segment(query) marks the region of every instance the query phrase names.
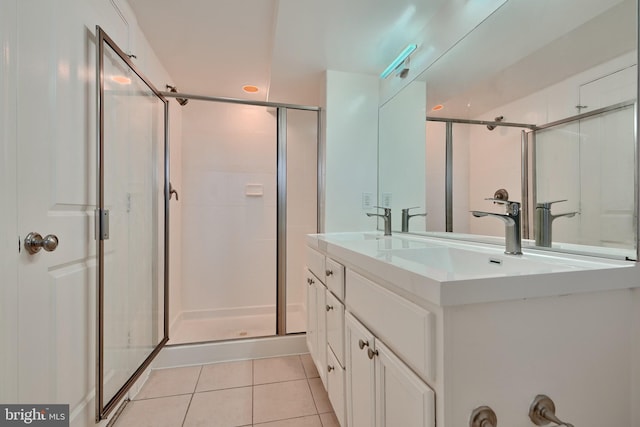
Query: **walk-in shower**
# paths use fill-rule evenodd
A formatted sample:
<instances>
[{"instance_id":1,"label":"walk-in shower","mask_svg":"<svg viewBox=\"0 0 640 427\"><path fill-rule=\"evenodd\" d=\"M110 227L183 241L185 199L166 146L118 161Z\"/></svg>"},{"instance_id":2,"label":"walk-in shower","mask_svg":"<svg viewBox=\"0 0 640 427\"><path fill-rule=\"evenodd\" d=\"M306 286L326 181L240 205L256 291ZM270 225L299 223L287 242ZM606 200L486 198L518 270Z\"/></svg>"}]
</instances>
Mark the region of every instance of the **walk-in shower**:
<instances>
[{"instance_id":1,"label":"walk-in shower","mask_svg":"<svg viewBox=\"0 0 640 427\"><path fill-rule=\"evenodd\" d=\"M171 200L172 229L171 266L179 272L172 275L169 344L179 344L258 337L304 332L306 317L304 303L303 271L304 235L318 231L317 199L318 141L318 108L215 98L168 92L166 96L188 100L179 111L180 118L170 116L170 124L180 130L173 129L172 141L171 181L180 198Z\"/></svg>"}]
</instances>

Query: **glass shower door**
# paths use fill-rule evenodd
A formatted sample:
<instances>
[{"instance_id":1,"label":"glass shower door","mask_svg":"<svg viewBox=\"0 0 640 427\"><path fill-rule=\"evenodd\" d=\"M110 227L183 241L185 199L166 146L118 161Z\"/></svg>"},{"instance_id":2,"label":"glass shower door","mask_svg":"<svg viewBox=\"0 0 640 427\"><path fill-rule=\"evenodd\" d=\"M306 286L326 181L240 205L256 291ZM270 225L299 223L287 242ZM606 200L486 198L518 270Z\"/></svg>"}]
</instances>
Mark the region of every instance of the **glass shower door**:
<instances>
[{"instance_id":1,"label":"glass shower door","mask_svg":"<svg viewBox=\"0 0 640 427\"><path fill-rule=\"evenodd\" d=\"M135 68L124 53L98 27L99 43L99 158L98 173L99 177L97 223L98 259L98 277L97 418L102 419L108 414L154 357L167 340L166 309L166 225L167 147L166 136L167 102L159 93Z\"/></svg>"}]
</instances>

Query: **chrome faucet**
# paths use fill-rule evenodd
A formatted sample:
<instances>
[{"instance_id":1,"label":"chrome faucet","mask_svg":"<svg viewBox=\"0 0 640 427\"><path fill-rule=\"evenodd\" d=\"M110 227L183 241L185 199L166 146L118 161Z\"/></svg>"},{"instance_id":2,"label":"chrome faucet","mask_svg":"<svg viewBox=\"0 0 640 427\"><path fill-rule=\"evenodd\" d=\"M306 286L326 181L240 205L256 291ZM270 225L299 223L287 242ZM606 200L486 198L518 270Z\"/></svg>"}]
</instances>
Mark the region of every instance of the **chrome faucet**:
<instances>
[{"instance_id":1,"label":"chrome faucet","mask_svg":"<svg viewBox=\"0 0 640 427\"><path fill-rule=\"evenodd\" d=\"M521 224L520 215L521 211L519 202L489 198L487 200L488 200L498 204L502 204L506 206L506 214L501 214L479 211L472 211L472 215L475 217L481 217L490 216L499 218L503 220L505 224L505 253L516 255L522 254L521 247Z\"/></svg>"},{"instance_id":2,"label":"chrome faucet","mask_svg":"<svg viewBox=\"0 0 640 427\"><path fill-rule=\"evenodd\" d=\"M384 214L382 214L366 213L366 215L370 217L375 216L383 218L384 222L384 235L387 236L391 236L391 208L386 208L375 206L375 208L382 209L384 210Z\"/></svg>"},{"instance_id":3,"label":"chrome faucet","mask_svg":"<svg viewBox=\"0 0 640 427\"><path fill-rule=\"evenodd\" d=\"M402 218L401 231L404 232L408 232L409 230L409 219L413 217L419 216L423 216L426 217L428 213L423 213L411 215L409 214L409 210L412 209L419 208L417 207L410 207L412 208L408 208L402 209Z\"/></svg>"},{"instance_id":4,"label":"chrome faucet","mask_svg":"<svg viewBox=\"0 0 640 427\"><path fill-rule=\"evenodd\" d=\"M573 217L579 212L570 212L556 215L552 215L550 210L553 203L564 202L568 200L559 200L555 201L536 203L535 222L535 242L536 246L548 247L552 247L552 224L554 219L561 217Z\"/></svg>"}]
</instances>

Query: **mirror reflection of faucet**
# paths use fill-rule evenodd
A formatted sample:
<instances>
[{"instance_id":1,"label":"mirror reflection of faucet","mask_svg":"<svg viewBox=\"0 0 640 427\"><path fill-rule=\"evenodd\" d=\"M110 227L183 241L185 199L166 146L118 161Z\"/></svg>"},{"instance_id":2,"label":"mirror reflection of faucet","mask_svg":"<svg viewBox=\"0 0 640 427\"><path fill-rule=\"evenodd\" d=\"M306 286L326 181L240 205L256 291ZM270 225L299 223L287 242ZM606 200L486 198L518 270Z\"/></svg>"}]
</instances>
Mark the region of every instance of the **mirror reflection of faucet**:
<instances>
[{"instance_id":1,"label":"mirror reflection of faucet","mask_svg":"<svg viewBox=\"0 0 640 427\"><path fill-rule=\"evenodd\" d=\"M391 236L391 208L381 207L377 206L373 206L376 208L385 210L383 214L371 213L366 213L366 215L370 217L374 216L383 218L384 222L384 235L387 236Z\"/></svg>"},{"instance_id":2,"label":"mirror reflection of faucet","mask_svg":"<svg viewBox=\"0 0 640 427\"><path fill-rule=\"evenodd\" d=\"M408 232L409 230L409 219L413 217L420 216L422 216L426 217L428 213L423 213L410 215L409 212L410 209L415 209L419 207L417 206L413 207L402 209L402 218L401 231L404 232Z\"/></svg>"},{"instance_id":3,"label":"mirror reflection of faucet","mask_svg":"<svg viewBox=\"0 0 640 427\"><path fill-rule=\"evenodd\" d=\"M521 244L521 234L520 215L521 211L519 202L505 200L493 198L488 198L484 200L492 201L496 204L501 204L506 206L506 214L501 214L489 212L477 211L473 211L471 212L474 217L483 217L487 216L499 218L505 222L505 254L518 255L522 255Z\"/></svg>"},{"instance_id":4,"label":"mirror reflection of faucet","mask_svg":"<svg viewBox=\"0 0 640 427\"><path fill-rule=\"evenodd\" d=\"M565 217L573 217L580 212L570 212L556 215L552 215L550 210L553 203L563 202L568 201L565 199L563 200L557 200L555 201L536 203L535 222L535 242L536 246L548 247L552 247L552 223L556 218Z\"/></svg>"}]
</instances>

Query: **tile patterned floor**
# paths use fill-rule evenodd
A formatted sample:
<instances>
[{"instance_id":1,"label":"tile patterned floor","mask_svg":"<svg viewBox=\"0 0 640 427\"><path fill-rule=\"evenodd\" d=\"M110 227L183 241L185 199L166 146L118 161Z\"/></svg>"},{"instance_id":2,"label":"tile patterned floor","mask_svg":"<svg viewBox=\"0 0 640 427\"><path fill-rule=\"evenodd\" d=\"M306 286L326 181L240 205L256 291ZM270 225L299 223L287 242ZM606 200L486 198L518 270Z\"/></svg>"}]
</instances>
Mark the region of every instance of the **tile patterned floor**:
<instances>
[{"instance_id":1,"label":"tile patterned floor","mask_svg":"<svg viewBox=\"0 0 640 427\"><path fill-rule=\"evenodd\" d=\"M339 427L338 423L320 379L310 356L304 355L221 363L191 367L154 370L137 396L129 403L113 427L319 427Z\"/></svg>"}]
</instances>

